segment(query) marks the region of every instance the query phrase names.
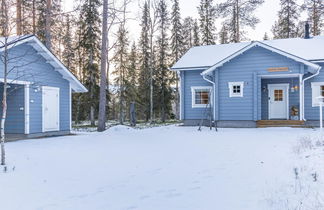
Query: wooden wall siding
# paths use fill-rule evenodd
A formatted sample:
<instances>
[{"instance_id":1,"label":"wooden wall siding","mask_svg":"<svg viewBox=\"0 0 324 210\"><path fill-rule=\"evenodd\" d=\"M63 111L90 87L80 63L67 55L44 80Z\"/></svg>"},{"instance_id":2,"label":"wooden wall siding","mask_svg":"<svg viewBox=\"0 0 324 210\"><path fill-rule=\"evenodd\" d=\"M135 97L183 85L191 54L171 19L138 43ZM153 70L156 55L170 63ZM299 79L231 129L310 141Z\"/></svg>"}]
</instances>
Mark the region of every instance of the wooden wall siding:
<instances>
[{"instance_id":1,"label":"wooden wall siding","mask_svg":"<svg viewBox=\"0 0 324 210\"><path fill-rule=\"evenodd\" d=\"M260 80L256 77L254 73L258 75L263 74L271 75L272 74L276 74L299 73L300 69L300 64L290 59L260 47L254 47L243 54L235 58L219 69L219 98L220 102L219 111L220 120L253 120L261 118L261 110L257 109L258 115L254 116L255 109L254 104L261 104L261 95L255 93L254 86L258 86L258 93L261 87ZM244 97L236 97L230 98L229 93L228 82L234 82L236 81L244 81ZM268 72L267 69L273 67L282 67L284 66L289 68L289 72ZM258 98L258 101L254 101L254 96Z\"/></svg>"},{"instance_id":2,"label":"wooden wall siding","mask_svg":"<svg viewBox=\"0 0 324 210\"><path fill-rule=\"evenodd\" d=\"M33 103L30 103L30 133L38 133L42 132L42 101L41 86L45 86L60 87L60 131L66 131L70 130L70 122L69 91L69 82L63 78L61 74L54 70L52 66L40 55L30 46L26 44L23 44L18 46L11 49L9 54L13 57L15 56L19 58L14 60L10 65L11 67L19 65L20 67L15 69L8 77L11 78L19 78L19 80L28 81L34 83L30 87L30 100L33 100ZM3 72L3 65L0 65L0 79Z\"/></svg>"},{"instance_id":3,"label":"wooden wall siding","mask_svg":"<svg viewBox=\"0 0 324 210\"><path fill-rule=\"evenodd\" d=\"M212 84L204 80L201 75L200 75L202 71L196 70L189 70L184 72L184 99L184 119L201 119L203 115L203 113L205 109L203 108L192 108L192 102L191 87L194 86L208 86L212 87Z\"/></svg>"},{"instance_id":4,"label":"wooden wall siding","mask_svg":"<svg viewBox=\"0 0 324 210\"><path fill-rule=\"evenodd\" d=\"M13 85L11 84L9 90L8 88L8 93L9 93L7 102L8 106L7 113L7 118L5 124L5 131L6 133L15 134L19 134L24 133L24 118L24 109L21 110L21 108L24 108L24 86L22 85ZM3 84L1 84L0 87L0 100L1 102L3 98L2 94L3 90ZM2 106L0 106L0 113L2 113Z\"/></svg>"},{"instance_id":5,"label":"wooden wall siding","mask_svg":"<svg viewBox=\"0 0 324 210\"><path fill-rule=\"evenodd\" d=\"M280 84L284 83L289 84L289 111L289 113L292 106L295 106L299 108L300 104L299 103L299 88L297 91L293 92L290 91L290 87L291 88L293 84L294 86L297 85L299 86L299 78L280 78L276 79L262 79L261 84L261 119L264 120L268 120L268 90L267 88L268 84ZM263 91L264 86L266 89L266 91Z\"/></svg>"},{"instance_id":6,"label":"wooden wall siding","mask_svg":"<svg viewBox=\"0 0 324 210\"><path fill-rule=\"evenodd\" d=\"M319 75L310 79L305 82L305 116L306 120L319 120L319 107L312 107L312 95L311 82L324 82L324 63L321 63L322 68ZM304 76L304 78L310 76L310 74L308 74Z\"/></svg>"}]
</instances>

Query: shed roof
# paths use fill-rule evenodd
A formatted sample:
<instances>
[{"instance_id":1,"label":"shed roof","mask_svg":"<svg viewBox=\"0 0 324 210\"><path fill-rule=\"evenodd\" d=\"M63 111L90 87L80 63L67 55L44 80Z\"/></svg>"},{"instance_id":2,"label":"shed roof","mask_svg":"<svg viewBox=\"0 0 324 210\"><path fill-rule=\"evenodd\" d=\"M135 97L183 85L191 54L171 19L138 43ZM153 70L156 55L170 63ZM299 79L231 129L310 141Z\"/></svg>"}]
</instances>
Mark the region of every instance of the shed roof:
<instances>
[{"instance_id":1,"label":"shed roof","mask_svg":"<svg viewBox=\"0 0 324 210\"><path fill-rule=\"evenodd\" d=\"M24 43L28 43L29 44L41 55L47 60L49 64L53 66L55 70L57 70L63 77L65 79L69 81L71 86L72 90L76 92L87 92L87 90L81 83L63 64L52 52L45 47L45 46L36 36L32 35L26 35L22 36L11 36L6 38L4 37L0 37L0 51L3 51L6 44L9 48L14 47Z\"/></svg>"},{"instance_id":2,"label":"shed roof","mask_svg":"<svg viewBox=\"0 0 324 210\"><path fill-rule=\"evenodd\" d=\"M184 70L189 68L193 68L210 67L218 63L237 52L242 50L255 42L244 42L240 43L235 43L218 45L200 46L192 48L171 68L175 70L179 69ZM324 60L324 52L323 48L324 44L324 36L316 36L309 39L300 38L282 39L273 40L259 41L259 42L287 53L303 59L309 61L315 61Z\"/></svg>"}]
</instances>

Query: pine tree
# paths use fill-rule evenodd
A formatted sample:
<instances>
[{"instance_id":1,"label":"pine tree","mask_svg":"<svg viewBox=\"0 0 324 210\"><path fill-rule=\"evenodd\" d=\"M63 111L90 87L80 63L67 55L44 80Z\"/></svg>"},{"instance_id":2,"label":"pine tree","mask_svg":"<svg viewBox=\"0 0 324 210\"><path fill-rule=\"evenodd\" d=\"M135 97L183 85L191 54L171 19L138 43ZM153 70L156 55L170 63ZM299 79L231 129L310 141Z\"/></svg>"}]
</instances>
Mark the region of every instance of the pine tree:
<instances>
[{"instance_id":1,"label":"pine tree","mask_svg":"<svg viewBox=\"0 0 324 210\"><path fill-rule=\"evenodd\" d=\"M74 46L72 32L70 15L68 13L65 18L64 25L63 23L64 28L63 33L63 44L62 42L63 47L62 60L65 65L72 73L76 75L75 63L75 59Z\"/></svg>"},{"instance_id":2,"label":"pine tree","mask_svg":"<svg viewBox=\"0 0 324 210\"><path fill-rule=\"evenodd\" d=\"M173 63L174 63L182 56L183 52L183 34L181 20L180 14L179 1L177 0L173 0L173 3L171 15L171 26L172 24L171 33L171 43Z\"/></svg>"},{"instance_id":3,"label":"pine tree","mask_svg":"<svg viewBox=\"0 0 324 210\"><path fill-rule=\"evenodd\" d=\"M215 33L216 29L215 24L216 14L216 10L214 6L213 5L213 0L202 0L200 1L200 5L198 8L200 27L201 34L202 36L202 40L201 40L203 45L210 45L215 44Z\"/></svg>"},{"instance_id":4,"label":"pine tree","mask_svg":"<svg viewBox=\"0 0 324 210\"><path fill-rule=\"evenodd\" d=\"M193 31L193 46L200 46L201 44L200 40L201 40L200 36L198 23L196 19L194 22Z\"/></svg>"},{"instance_id":5,"label":"pine tree","mask_svg":"<svg viewBox=\"0 0 324 210\"><path fill-rule=\"evenodd\" d=\"M263 37L263 40L269 40L269 38L267 33L266 31Z\"/></svg>"},{"instance_id":6,"label":"pine tree","mask_svg":"<svg viewBox=\"0 0 324 210\"><path fill-rule=\"evenodd\" d=\"M213 0L200 0L200 4L198 8L200 29L202 37L201 36L202 40L201 40L203 45L208 45L215 44L216 35L215 34L216 29L215 25L216 13L216 9L213 4Z\"/></svg>"},{"instance_id":7,"label":"pine tree","mask_svg":"<svg viewBox=\"0 0 324 210\"><path fill-rule=\"evenodd\" d=\"M192 17L186 17L183 21L183 42L184 52L185 52L190 49L193 45L193 33L194 21Z\"/></svg>"},{"instance_id":8,"label":"pine tree","mask_svg":"<svg viewBox=\"0 0 324 210\"><path fill-rule=\"evenodd\" d=\"M80 22L79 20L80 28L80 41L79 46L84 54L83 55L82 60L83 58L82 75L85 84L88 89L88 93L84 96L84 107L89 109L89 116L92 126L95 126L95 111L98 105L98 84L99 70L100 40L100 16L98 10L101 4L99 0L82 0L80 15Z\"/></svg>"},{"instance_id":9,"label":"pine tree","mask_svg":"<svg viewBox=\"0 0 324 210\"><path fill-rule=\"evenodd\" d=\"M170 85L172 81L171 78L170 72L168 69L169 52L168 51L169 47L168 38L168 34L169 20L167 6L165 0L160 0L158 6L157 13L158 11L158 32L159 34L157 40L157 47L158 55L157 62L156 85L159 87L158 92L158 98L160 102L158 106L157 106L160 110L160 117L162 122L165 122L167 115L170 115L171 107L171 103L172 93Z\"/></svg>"},{"instance_id":10,"label":"pine tree","mask_svg":"<svg viewBox=\"0 0 324 210\"><path fill-rule=\"evenodd\" d=\"M228 30L231 42L238 42L242 41L244 33L244 27L246 26L254 28L259 21L258 17L255 17L253 13L258 6L264 3L264 0L226 0L226 2L220 3L217 6L217 10L220 16L226 20L222 25L227 25Z\"/></svg>"},{"instance_id":11,"label":"pine tree","mask_svg":"<svg viewBox=\"0 0 324 210\"><path fill-rule=\"evenodd\" d=\"M225 44L229 43L228 30L226 25L223 25L219 34L219 39L221 44Z\"/></svg>"},{"instance_id":12,"label":"pine tree","mask_svg":"<svg viewBox=\"0 0 324 210\"><path fill-rule=\"evenodd\" d=\"M138 54L135 42L134 42L131 48L131 50L128 56L128 62L127 69L125 77L125 94L126 102L128 109L126 110L130 110L129 109L130 104L137 101L137 88L138 68Z\"/></svg>"},{"instance_id":13,"label":"pine tree","mask_svg":"<svg viewBox=\"0 0 324 210\"><path fill-rule=\"evenodd\" d=\"M119 111L119 120L120 124L123 124L125 120L126 101L125 90L126 89L125 85L127 81L126 75L128 68L128 49L129 43L128 36L128 32L125 28L124 24L121 24L117 32L117 41L115 47L115 56L114 54L115 70L111 73L116 76L114 78L114 82L118 88Z\"/></svg>"},{"instance_id":14,"label":"pine tree","mask_svg":"<svg viewBox=\"0 0 324 210\"><path fill-rule=\"evenodd\" d=\"M297 4L296 0L280 0L281 9L278 13L278 17L279 17L275 24L272 28L272 32L274 36L275 39L284 38L290 38L297 37L297 29L298 19L300 15L300 9L298 5Z\"/></svg>"},{"instance_id":15,"label":"pine tree","mask_svg":"<svg viewBox=\"0 0 324 210\"><path fill-rule=\"evenodd\" d=\"M183 54L184 52L183 28L182 28L180 12L179 1L177 0L173 0L173 2L171 14L171 22L172 26L171 31L171 41L172 59L172 63L174 63L178 61ZM180 99L178 83L179 80L177 72L174 72L173 75L175 81L174 81L176 85L175 94L176 114L178 120L180 117Z\"/></svg>"},{"instance_id":16,"label":"pine tree","mask_svg":"<svg viewBox=\"0 0 324 210\"><path fill-rule=\"evenodd\" d=\"M304 8L305 8L308 14L309 19L311 24L311 29L313 36L317 36L320 35L324 25L323 21L324 11L324 1L322 0L305 0Z\"/></svg>"},{"instance_id":17,"label":"pine tree","mask_svg":"<svg viewBox=\"0 0 324 210\"><path fill-rule=\"evenodd\" d=\"M138 104L142 109L143 116L142 117L147 121L149 120L150 114L150 58L150 49L149 34L150 26L149 22L150 18L148 3L145 1L142 13L141 26L141 33L139 43L139 80L138 78L139 84L139 90L137 90L141 93L139 96L139 104Z\"/></svg>"}]
</instances>

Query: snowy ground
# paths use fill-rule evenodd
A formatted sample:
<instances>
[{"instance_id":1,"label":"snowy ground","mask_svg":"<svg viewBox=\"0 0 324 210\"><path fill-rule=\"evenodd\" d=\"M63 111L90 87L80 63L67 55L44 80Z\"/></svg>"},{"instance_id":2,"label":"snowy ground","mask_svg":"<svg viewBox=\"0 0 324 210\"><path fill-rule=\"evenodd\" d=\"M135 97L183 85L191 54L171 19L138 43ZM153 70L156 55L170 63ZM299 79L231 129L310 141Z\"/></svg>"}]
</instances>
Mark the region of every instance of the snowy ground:
<instances>
[{"instance_id":1,"label":"snowy ground","mask_svg":"<svg viewBox=\"0 0 324 210\"><path fill-rule=\"evenodd\" d=\"M311 129L281 128L251 129L220 129L217 133L206 128L200 133L193 127L170 126L145 129L133 129L121 126L116 126L103 133L81 133L71 136L22 141L7 143L8 173L0 172L0 209L9 210L131 210L236 210L291 209L322 209L321 202L324 187L321 176L324 172L322 161L324 156L322 147L314 138L318 132ZM300 202L314 202L314 198L320 207L301 206Z\"/></svg>"}]
</instances>

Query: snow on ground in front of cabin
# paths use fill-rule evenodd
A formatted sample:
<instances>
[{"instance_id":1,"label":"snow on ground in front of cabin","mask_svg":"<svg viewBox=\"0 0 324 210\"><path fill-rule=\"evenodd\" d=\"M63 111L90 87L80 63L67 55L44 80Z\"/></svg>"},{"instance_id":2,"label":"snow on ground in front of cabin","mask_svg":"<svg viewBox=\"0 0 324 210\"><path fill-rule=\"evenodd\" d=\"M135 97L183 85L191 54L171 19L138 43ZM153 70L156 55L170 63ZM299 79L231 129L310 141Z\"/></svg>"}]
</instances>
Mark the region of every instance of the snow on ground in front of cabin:
<instances>
[{"instance_id":1,"label":"snow on ground in front of cabin","mask_svg":"<svg viewBox=\"0 0 324 210\"><path fill-rule=\"evenodd\" d=\"M0 172L0 208L6 210L129 210L235 210L292 209L296 206L300 207L300 203L314 202L313 195L307 192L317 193L318 201L323 193L323 150L317 141L311 139L319 132L311 129L283 128L248 129L221 129L217 132L204 128L202 132L198 132L196 127L169 126L144 129L134 129L123 126L115 126L102 133L78 133L78 135L12 142L6 144L9 171L6 173ZM317 173L317 180L314 182L312 172Z\"/></svg>"}]
</instances>

